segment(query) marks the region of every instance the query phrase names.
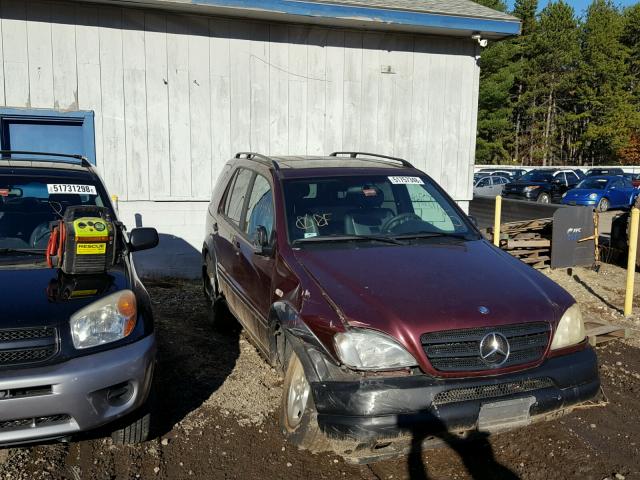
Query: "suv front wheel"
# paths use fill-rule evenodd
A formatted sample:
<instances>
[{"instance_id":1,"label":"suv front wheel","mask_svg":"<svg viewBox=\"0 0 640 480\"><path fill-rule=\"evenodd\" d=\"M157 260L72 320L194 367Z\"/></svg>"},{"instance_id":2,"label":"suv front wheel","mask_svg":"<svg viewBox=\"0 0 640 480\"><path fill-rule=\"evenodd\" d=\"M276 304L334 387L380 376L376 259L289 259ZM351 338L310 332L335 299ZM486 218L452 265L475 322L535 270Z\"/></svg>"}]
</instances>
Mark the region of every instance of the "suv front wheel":
<instances>
[{"instance_id":1,"label":"suv front wheel","mask_svg":"<svg viewBox=\"0 0 640 480\"><path fill-rule=\"evenodd\" d=\"M302 363L295 352L291 352L287 366L284 381L284 385L280 411L280 423L285 437L300 448L314 452L318 452L332 450L328 439L321 431L317 422L317 416L310 385L306 377Z\"/></svg>"}]
</instances>

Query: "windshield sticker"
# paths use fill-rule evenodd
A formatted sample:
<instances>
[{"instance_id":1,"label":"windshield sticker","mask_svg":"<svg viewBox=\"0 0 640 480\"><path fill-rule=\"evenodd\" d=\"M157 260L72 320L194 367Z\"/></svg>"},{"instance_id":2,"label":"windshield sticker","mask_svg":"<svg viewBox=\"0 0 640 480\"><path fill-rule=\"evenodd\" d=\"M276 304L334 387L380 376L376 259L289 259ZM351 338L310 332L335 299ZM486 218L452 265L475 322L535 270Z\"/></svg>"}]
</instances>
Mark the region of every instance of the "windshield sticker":
<instances>
[{"instance_id":1,"label":"windshield sticker","mask_svg":"<svg viewBox=\"0 0 640 480\"><path fill-rule=\"evenodd\" d=\"M325 227L329 224L331 213L325 213L323 214L318 214L308 215L297 217L296 222L296 228L303 230L308 230L312 229L316 227Z\"/></svg>"},{"instance_id":2,"label":"windshield sticker","mask_svg":"<svg viewBox=\"0 0 640 480\"><path fill-rule=\"evenodd\" d=\"M377 196L377 190L374 188L363 188L362 191L365 197L373 197Z\"/></svg>"},{"instance_id":3,"label":"windshield sticker","mask_svg":"<svg viewBox=\"0 0 640 480\"><path fill-rule=\"evenodd\" d=\"M94 185L63 184L47 184L47 188L49 195L62 194L76 194L97 195L96 189Z\"/></svg>"},{"instance_id":4,"label":"windshield sticker","mask_svg":"<svg viewBox=\"0 0 640 480\"><path fill-rule=\"evenodd\" d=\"M318 236L318 233L312 232L305 232L304 234L304 238L310 238Z\"/></svg>"},{"instance_id":5,"label":"windshield sticker","mask_svg":"<svg viewBox=\"0 0 640 480\"><path fill-rule=\"evenodd\" d=\"M406 176L389 176L388 178L392 184L405 185L412 184L419 185L423 185L424 183L422 179L418 177Z\"/></svg>"}]
</instances>

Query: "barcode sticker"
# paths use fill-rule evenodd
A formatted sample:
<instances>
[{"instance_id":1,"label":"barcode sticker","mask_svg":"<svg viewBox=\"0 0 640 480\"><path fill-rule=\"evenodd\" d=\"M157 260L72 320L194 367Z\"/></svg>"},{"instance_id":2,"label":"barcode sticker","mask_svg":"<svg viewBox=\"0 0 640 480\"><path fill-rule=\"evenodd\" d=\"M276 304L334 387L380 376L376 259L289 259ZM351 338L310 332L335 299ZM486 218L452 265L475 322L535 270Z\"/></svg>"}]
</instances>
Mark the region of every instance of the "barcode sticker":
<instances>
[{"instance_id":1,"label":"barcode sticker","mask_svg":"<svg viewBox=\"0 0 640 480\"><path fill-rule=\"evenodd\" d=\"M424 183L422 179L418 177L408 176L389 176L388 178L392 184L406 185L410 184L423 185Z\"/></svg>"},{"instance_id":2,"label":"barcode sticker","mask_svg":"<svg viewBox=\"0 0 640 480\"><path fill-rule=\"evenodd\" d=\"M94 185L65 184L47 184L47 190L50 195L61 194L78 194L93 195L97 195L96 189Z\"/></svg>"}]
</instances>

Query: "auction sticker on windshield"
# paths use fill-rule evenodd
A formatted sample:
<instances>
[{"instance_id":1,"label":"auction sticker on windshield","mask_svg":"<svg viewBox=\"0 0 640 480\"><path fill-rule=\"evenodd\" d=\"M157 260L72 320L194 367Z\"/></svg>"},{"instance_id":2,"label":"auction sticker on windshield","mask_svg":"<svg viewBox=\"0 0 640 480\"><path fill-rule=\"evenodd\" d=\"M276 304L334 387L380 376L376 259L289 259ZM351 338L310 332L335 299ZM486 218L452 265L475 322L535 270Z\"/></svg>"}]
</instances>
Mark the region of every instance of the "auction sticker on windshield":
<instances>
[{"instance_id":1,"label":"auction sticker on windshield","mask_svg":"<svg viewBox=\"0 0 640 480\"><path fill-rule=\"evenodd\" d=\"M94 185L63 184L47 184L47 189L49 194L80 194L97 195L96 189Z\"/></svg>"},{"instance_id":2,"label":"auction sticker on windshield","mask_svg":"<svg viewBox=\"0 0 640 480\"><path fill-rule=\"evenodd\" d=\"M388 178L392 184L406 185L411 184L423 185L424 183L422 179L418 177L408 176L389 176Z\"/></svg>"}]
</instances>

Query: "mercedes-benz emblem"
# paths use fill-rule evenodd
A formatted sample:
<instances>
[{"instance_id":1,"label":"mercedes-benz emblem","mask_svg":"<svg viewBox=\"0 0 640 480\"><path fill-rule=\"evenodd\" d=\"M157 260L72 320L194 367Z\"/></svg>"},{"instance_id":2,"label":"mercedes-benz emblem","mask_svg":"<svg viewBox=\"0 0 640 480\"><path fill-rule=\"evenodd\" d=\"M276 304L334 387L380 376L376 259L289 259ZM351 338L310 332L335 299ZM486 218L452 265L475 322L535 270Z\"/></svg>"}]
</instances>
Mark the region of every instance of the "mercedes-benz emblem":
<instances>
[{"instance_id":1,"label":"mercedes-benz emblem","mask_svg":"<svg viewBox=\"0 0 640 480\"><path fill-rule=\"evenodd\" d=\"M484 306L479 306L478 309L479 312L484 315L488 314L490 311L488 307Z\"/></svg>"},{"instance_id":2,"label":"mercedes-benz emblem","mask_svg":"<svg viewBox=\"0 0 640 480\"><path fill-rule=\"evenodd\" d=\"M491 332L483 337L480 343L480 356L484 362L491 366L496 367L503 365L508 359L510 352L510 346L506 336L496 332Z\"/></svg>"}]
</instances>

